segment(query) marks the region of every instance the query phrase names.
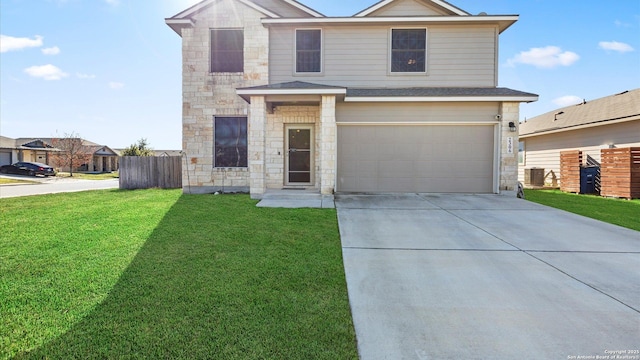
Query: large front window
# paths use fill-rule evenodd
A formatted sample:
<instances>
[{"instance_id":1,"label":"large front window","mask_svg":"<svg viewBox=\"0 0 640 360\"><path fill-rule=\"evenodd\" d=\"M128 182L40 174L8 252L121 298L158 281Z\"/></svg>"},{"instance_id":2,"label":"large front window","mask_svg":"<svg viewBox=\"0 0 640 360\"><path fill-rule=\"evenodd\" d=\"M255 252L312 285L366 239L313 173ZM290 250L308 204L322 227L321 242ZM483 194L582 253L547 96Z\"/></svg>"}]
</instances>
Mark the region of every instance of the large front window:
<instances>
[{"instance_id":1,"label":"large front window","mask_svg":"<svg viewBox=\"0 0 640 360\"><path fill-rule=\"evenodd\" d=\"M228 72L243 72L244 64L244 39L243 30L229 29L211 29L211 73Z\"/></svg>"},{"instance_id":2,"label":"large front window","mask_svg":"<svg viewBox=\"0 0 640 360\"><path fill-rule=\"evenodd\" d=\"M317 29L310 30L296 30L296 73L317 73L321 72L321 53L322 39L321 30Z\"/></svg>"},{"instance_id":3,"label":"large front window","mask_svg":"<svg viewBox=\"0 0 640 360\"><path fill-rule=\"evenodd\" d=\"M247 144L247 117L215 117L214 122L215 143L214 148L214 167L220 168L235 167L247 167L247 157L248 153Z\"/></svg>"},{"instance_id":4,"label":"large front window","mask_svg":"<svg viewBox=\"0 0 640 360\"><path fill-rule=\"evenodd\" d=\"M391 34L391 72L398 73L422 73L426 72L426 29L392 29Z\"/></svg>"}]
</instances>

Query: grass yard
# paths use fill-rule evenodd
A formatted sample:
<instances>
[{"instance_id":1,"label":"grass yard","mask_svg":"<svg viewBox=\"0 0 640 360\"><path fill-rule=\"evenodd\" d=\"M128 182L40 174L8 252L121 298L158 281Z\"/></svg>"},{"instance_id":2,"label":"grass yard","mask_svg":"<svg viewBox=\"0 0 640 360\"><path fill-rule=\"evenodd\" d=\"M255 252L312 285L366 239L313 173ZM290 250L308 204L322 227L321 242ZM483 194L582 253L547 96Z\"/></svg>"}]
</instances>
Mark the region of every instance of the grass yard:
<instances>
[{"instance_id":1,"label":"grass yard","mask_svg":"<svg viewBox=\"0 0 640 360\"><path fill-rule=\"evenodd\" d=\"M567 211L613 224L640 231L640 200L636 199L632 200L616 199L606 198L590 195L580 195L569 193L565 193L558 190L525 190L525 195L527 200Z\"/></svg>"},{"instance_id":2,"label":"grass yard","mask_svg":"<svg viewBox=\"0 0 640 360\"><path fill-rule=\"evenodd\" d=\"M0 208L0 359L16 358L51 359L124 358L298 359L357 359L356 341L347 296L335 209L279 209L257 208L247 195L183 195L180 190L154 190L131 191L110 190L3 199Z\"/></svg>"}]
</instances>

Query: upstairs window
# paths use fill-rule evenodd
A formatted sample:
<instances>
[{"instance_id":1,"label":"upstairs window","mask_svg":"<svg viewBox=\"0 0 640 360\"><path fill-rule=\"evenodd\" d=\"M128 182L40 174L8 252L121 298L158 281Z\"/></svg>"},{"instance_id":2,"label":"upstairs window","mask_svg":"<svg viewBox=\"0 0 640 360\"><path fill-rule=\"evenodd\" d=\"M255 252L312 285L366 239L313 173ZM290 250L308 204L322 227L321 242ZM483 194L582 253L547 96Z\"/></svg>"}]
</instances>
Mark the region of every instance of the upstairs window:
<instances>
[{"instance_id":1,"label":"upstairs window","mask_svg":"<svg viewBox=\"0 0 640 360\"><path fill-rule=\"evenodd\" d=\"M426 29L392 29L391 34L391 73L426 73Z\"/></svg>"},{"instance_id":2,"label":"upstairs window","mask_svg":"<svg viewBox=\"0 0 640 360\"><path fill-rule=\"evenodd\" d=\"M214 124L215 141L214 150L214 167L219 168L236 168L247 167L248 163L247 121L247 117L214 117Z\"/></svg>"},{"instance_id":3,"label":"upstairs window","mask_svg":"<svg viewBox=\"0 0 640 360\"><path fill-rule=\"evenodd\" d=\"M244 39L243 30L227 29L211 29L211 73L228 72L243 72L244 60Z\"/></svg>"},{"instance_id":4,"label":"upstairs window","mask_svg":"<svg viewBox=\"0 0 640 360\"><path fill-rule=\"evenodd\" d=\"M320 29L308 29L303 30L296 30L296 73L317 73L321 72L321 58L322 34Z\"/></svg>"}]
</instances>

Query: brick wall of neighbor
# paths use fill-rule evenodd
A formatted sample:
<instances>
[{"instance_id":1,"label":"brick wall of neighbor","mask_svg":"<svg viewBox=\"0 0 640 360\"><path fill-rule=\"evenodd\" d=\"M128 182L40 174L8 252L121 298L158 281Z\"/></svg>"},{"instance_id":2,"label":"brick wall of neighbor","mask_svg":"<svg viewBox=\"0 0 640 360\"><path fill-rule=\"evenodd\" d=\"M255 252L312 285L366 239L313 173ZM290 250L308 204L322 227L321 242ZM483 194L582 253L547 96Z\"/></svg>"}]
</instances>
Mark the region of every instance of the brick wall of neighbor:
<instances>
[{"instance_id":1,"label":"brick wall of neighbor","mask_svg":"<svg viewBox=\"0 0 640 360\"><path fill-rule=\"evenodd\" d=\"M285 156L285 124L310 124L314 125L314 134L315 156L314 160L315 170L315 188L319 188L320 178L320 150L320 112L318 106L277 106L272 114L267 114L266 145L265 155L266 169L266 176L265 180L267 189L279 189L284 186Z\"/></svg>"},{"instance_id":2,"label":"brick wall of neighbor","mask_svg":"<svg viewBox=\"0 0 640 360\"><path fill-rule=\"evenodd\" d=\"M183 148L186 165L183 169L183 189L196 193L214 192L224 187L228 190L248 190L249 182L249 169L219 169L213 167L213 153L214 141L213 132L214 116L248 116L249 105L235 93L235 88L268 84L268 30L259 21L264 15L238 2L227 0L223 0L215 4L196 16L195 27L182 29L183 57ZM210 32L211 28L244 28L244 74L228 73L210 74Z\"/></svg>"},{"instance_id":3,"label":"brick wall of neighbor","mask_svg":"<svg viewBox=\"0 0 640 360\"><path fill-rule=\"evenodd\" d=\"M511 132L509 128L509 122L514 122L517 128L519 121L519 103L515 102L503 102L501 106L501 111L502 117L500 127L502 143L501 145L499 189L502 191L512 191L517 190L518 172L518 131ZM510 154L508 147L508 137L513 138L511 153Z\"/></svg>"}]
</instances>

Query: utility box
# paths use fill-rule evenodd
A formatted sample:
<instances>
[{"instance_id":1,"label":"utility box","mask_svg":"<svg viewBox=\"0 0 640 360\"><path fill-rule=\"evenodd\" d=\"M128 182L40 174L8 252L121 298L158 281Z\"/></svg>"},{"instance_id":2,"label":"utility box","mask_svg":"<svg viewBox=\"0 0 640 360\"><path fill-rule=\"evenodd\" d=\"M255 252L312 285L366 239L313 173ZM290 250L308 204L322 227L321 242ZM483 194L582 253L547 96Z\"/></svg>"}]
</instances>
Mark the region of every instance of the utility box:
<instances>
[{"instance_id":1,"label":"utility box","mask_svg":"<svg viewBox=\"0 0 640 360\"><path fill-rule=\"evenodd\" d=\"M524 170L524 178L526 186L543 187L544 185L544 168L532 168Z\"/></svg>"},{"instance_id":2,"label":"utility box","mask_svg":"<svg viewBox=\"0 0 640 360\"><path fill-rule=\"evenodd\" d=\"M600 170L599 167L582 167L580 173L580 194L597 194L598 192L597 184Z\"/></svg>"}]
</instances>

